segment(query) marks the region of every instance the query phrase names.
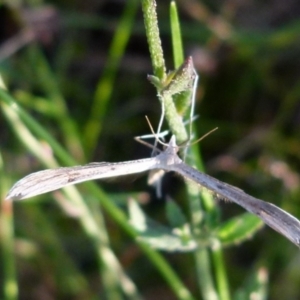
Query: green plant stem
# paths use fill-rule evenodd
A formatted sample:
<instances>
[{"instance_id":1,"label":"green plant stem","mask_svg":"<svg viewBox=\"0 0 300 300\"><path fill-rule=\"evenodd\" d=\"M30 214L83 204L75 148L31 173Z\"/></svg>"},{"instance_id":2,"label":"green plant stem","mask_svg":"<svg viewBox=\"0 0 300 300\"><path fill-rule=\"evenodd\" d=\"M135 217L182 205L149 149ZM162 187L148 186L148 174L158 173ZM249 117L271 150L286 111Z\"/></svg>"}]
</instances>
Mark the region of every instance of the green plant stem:
<instances>
[{"instance_id":1,"label":"green plant stem","mask_svg":"<svg viewBox=\"0 0 300 300\"><path fill-rule=\"evenodd\" d=\"M19 226L18 231L21 236L26 236L28 240L37 241L32 243L34 245L39 245L38 247L32 246L37 256L40 248L43 248L46 253L40 254L46 256L43 264L47 269L47 263L51 265L55 284L64 290L65 294L70 293L71 295L80 299L94 299L98 293L92 291L88 282L84 275L78 268L69 254L64 249L51 221L47 218L45 218L45 214L39 205L30 205L30 209L23 211L22 224L26 224L26 226ZM50 256L46 255L51 252Z\"/></svg>"},{"instance_id":2,"label":"green plant stem","mask_svg":"<svg viewBox=\"0 0 300 300\"><path fill-rule=\"evenodd\" d=\"M210 262L211 260L208 249L203 248L198 250L196 250L194 255L195 259L198 282L199 285L201 289L200 291L202 295L203 299L210 300L219 300L219 299L218 295L214 286L213 279L211 275L212 273L212 267Z\"/></svg>"},{"instance_id":3,"label":"green plant stem","mask_svg":"<svg viewBox=\"0 0 300 300\"><path fill-rule=\"evenodd\" d=\"M219 300L218 295L214 286L214 282L212 274L212 270L211 261L208 249L204 248L199 245L199 248L195 250L194 255L196 266L197 276L198 282L203 299L210 300ZM199 187L195 184L189 181L186 181L186 186L188 194L189 206L193 233L196 238L201 235L201 227L203 226L204 214L203 210L201 207L201 201L199 193Z\"/></svg>"},{"instance_id":4,"label":"green plant stem","mask_svg":"<svg viewBox=\"0 0 300 300\"><path fill-rule=\"evenodd\" d=\"M60 127L63 136L64 136L66 147L71 155L81 160L84 160L84 151L82 146L78 138L78 129L76 123L71 118L64 98L60 91L58 83L44 55L37 45L31 45L27 52L28 57L29 59L35 67L35 71L36 79L41 88L46 94L47 101L53 110L53 116L55 116L57 123Z\"/></svg>"},{"instance_id":5,"label":"green plant stem","mask_svg":"<svg viewBox=\"0 0 300 300\"><path fill-rule=\"evenodd\" d=\"M199 249L195 251L195 257L199 283L200 291L205 300L218 299L218 295L214 286L212 273L212 269L209 257L209 253L207 249L199 247ZM156 12L155 8L156 4L154 0L149 0L147 1L142 1L146 31L150 51L152 60L152 65L156 67L157 63L153 60L156 58L153 53L153 49L159 49L160 57L163 57L162 51L159 47L161 43L160 39ZM188 140L188 135L183 123L182 117L178 115L172 97L164 93L160 94L161 101L165 111L165 116L170 129L175 136L178 143L181 143ZM203 223L203 211L201 205L201 201L198 188L194 183L187 181L186 183L187 187L190 212L191 217L192 229L196 237L199 235L199 231ZM175 4L171 3L171 14L172 34L174 32L173 43L176 47L180 47L181 43L181 36L178 32L180 29L179 21ZM205 202L205 207L209 207L210 209L207 213L211 212L214 216L207 218L210 220L214 220L215 206L211 195L205 194L203 198ZM194 165L195 161L201 162L199 164L203 166L200 156L194 152L189 160L189 164ZM175 65L176 65L184 61L178 62L182 51L174 49ZM226 279L220 275L216 278L224 284L219 283L216 285L224 287L227 285L224 283ZM154 69L154 73L157 77L162 78L157 75L159 70L165 70L166 68L160 65L159 69ZM214 268L221 268L222 264L217 264ZM219 274L223 274L225 273L220 271ZM215 259L213 261L220 261ZM224 291L222 295L226 294ZM212 255L216 255L214 252ZM162 59L160 62L163 63Z\"/></svg>"},{"instance_id":6,"label":"green plant stem","mask_svg":"<svg viewBox=\"0 0 300 300\"><path fill-rule=\"evenodd\" d=\"M18 288L16 271L15 267L14 250L14 237L13 214L12 209L13 211L12 203L7 202L2 200L0 210L0 241L3 266L2 275L3 294L2 295L4 300L17 300L19 292ZM8 185L4 171L2 157L0 152L0 193L1 199L5 198L5 189Z\"/></svg>"},{"instance_id":7,"label":"green plant stem","mask_svg":"<svg viewBox=\"0 0 300 300\"><path fill-rule=\"evenodd\" d=\"M165 111L165 116L169 126L172 132L176 137L176 140L178 144L185 143L188 139L188 135L186 130L182 122L182 118L181 116L177 114L177 111L175 105L171 96L163 95L162 94L161 98Z\"/></svg>"},{"instance_id":8,"label":"green plant stem","mask_svg":"<svg viewBox=\"0 0 300 300\"><path fill-rule=\"evenodd\" d=\"M180 25L177 8L175 1L171 1L170 6L170 17L171 23L170 21L171 27L171 31L173 55L174 65L175 69L179 68L181 64L184 60L183 48L182 41Z\"/></svg>"},{"instance_id":9,"label":"green plant stem","mask_svg":"<svg viewBox=\"0 0 300 300\"><path fill-rule=\"evenodd\" d=\"M139 0L128 0L126 4L123 14L114 35L109 51L109 55L103 71L103 73L97 85L93 101L89 118L85 127L84 136L84 140L86 141L85 148L89 158L94 150L100 135L102 129L103 119L106 113L109 101L113 92L116 87L114 83L118 68L129 39L132 27L134 23L134 18L139 4Z\"/></svg>"},{"instance_id":10,"label":"green plant stem","mask_svg":"<svg viewBox=\"0 0 300 300\"><path fill-rule=\"evenodd\" d=\"M216 273L216 280L218 287L219 295L220 299L224 300L228 300L231 299L229 289L224 262L223 253L221 248L221 244L217 241L217 245L213 247L212 252L212 256L214 261L214 265L218 267L216 269L215 267Z\"/></svg>"},{"instance_id":11,"label":"green plant stem","mask_svg":"<svg viewBox=\"0 0 300 300\"><path fill-rule=\"evenodd\" d=\"M154 75L163 81L166 77L166 69L160 37L157 17L156 8L156 2L153 0L141 0L142 5L146 34L148 42L151 59L154 73Z\"/></svg>"}]
</instances>

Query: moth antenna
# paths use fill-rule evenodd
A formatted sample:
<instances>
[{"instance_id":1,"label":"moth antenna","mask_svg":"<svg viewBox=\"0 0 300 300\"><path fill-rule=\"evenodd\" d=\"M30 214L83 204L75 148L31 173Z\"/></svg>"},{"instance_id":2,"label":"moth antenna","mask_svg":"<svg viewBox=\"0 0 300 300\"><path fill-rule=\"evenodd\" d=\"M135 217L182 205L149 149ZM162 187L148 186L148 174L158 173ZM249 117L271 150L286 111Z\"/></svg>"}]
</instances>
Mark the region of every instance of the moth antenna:
<instances>
[{"instance_id":1,"label":"moth antenna","mask_svg":"<svg viewBox=\"0 0 300 300\"><path fill-rule=\"evenodd\" d=\"M219 129L217 128L219 127L217 127L213 129L208 132L198 139L189 145L193 145L199 142L205 138L209 135Z\"/></svg>"},{"instance_id":2,"label":"moth antenna","mask_svg":"<svg viewBox=\"0 0 300 300\"><path fill-rule=\"evenodd\" d=\"M160 143L160 144L165 146L168 147L168 144L163 142L158 138L156 133L154 131L153 126L152 126L150 121L148 117L146 115L145 117L147 122L149 126L150 130L155 138L156 142Z\"/></svg>"},{"instance_id":3,"label":"moth antenna","mask_svg":"<svg viewBox=\"0 0 300 300\"><path fill-rule=\"evenodd\" d=\"M161 150L156 147L156 146L149 143L143 140L139 137L134 137L135 140L140 143L154 150L159 152L160 154Z\"/></svg>"}]
</instances>

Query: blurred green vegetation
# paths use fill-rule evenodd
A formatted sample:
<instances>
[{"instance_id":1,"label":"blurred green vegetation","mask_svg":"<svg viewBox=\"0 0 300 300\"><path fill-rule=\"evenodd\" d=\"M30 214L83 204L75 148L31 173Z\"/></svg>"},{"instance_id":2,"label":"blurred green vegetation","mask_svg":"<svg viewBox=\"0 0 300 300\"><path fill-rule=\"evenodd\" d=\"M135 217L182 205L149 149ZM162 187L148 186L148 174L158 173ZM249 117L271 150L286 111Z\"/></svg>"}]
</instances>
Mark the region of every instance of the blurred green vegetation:
<instances>
[{"instance_id":1,"label":"blurred green vegetation","mask_svg":"<svg viewBox=\"0 0 300 300\"><path fill-rule=\"evenodd\" d=\"M62 0L43 2L4 1L0 6L1 25L0 72L8 92L1 91L0 99L1 109L0 127L1 133L0 188L2 200L12 184L25 175L44 168L96 161L122 161L150 156L149 151L134 141L132 137L150 133L144 118L147 114L153 124L157 124L161 113L155 89L147 80L147 74L153 74L139 0L74 2ZM196 134L200 136L216 126L220 129L201 142L206 172L221 180L243 189L251 195L275 204L300 218L299 172L300 168L300 55L300 4L296 1L269 1L268 4L251 1L240 3L233 1L200 1L186 0L178 3L185 56L191 55L200 78L197 96L196 113L200 116L194 125ZM0 264L1 299L160 299L188 299L189 295L181 293L184 286L196 300L203 295L198 287L199 276L192 252L161 253L135 241L136 234L128 222L127 204L132 197L142 205L148 216L159 222L166 223L166 202L155 197L155 192L147 186L145 176L137 180L123 179L119 181L86 183L65 192L59 191L14 204L2 202L0 214L1 253ZM225 267L232 299L248 299L250 291L255 291L269 299L300 299L299 250L287 240L269 228L265 228L254 235L249 232L249 240L225 247L221 259ZM173 54L169 20L169 1L158 1L157 10L163 48L168 69L173 70ZM165 197L171 195L189 219L184 185L171 176L164 181L163 190ZM233 204L219 203L220 207L218 221L242 216L244 211ZM21 109L13 110L16 101Z\"/></svg>"}]
</instances>

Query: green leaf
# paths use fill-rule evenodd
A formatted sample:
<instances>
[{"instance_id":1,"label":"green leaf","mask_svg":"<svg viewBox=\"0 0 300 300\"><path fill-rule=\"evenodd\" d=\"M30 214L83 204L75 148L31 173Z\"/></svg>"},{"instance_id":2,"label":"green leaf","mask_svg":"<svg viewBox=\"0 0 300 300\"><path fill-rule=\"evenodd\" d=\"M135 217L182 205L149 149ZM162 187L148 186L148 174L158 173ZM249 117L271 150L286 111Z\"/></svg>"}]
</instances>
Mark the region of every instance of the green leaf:
<instances>
[{"instance_id":1,"label":"green leaf","mask_svg":"<svg viewBox=\"0 0 300 300\"><path fill-rule=\"evenodd\" d=\"M192 90L195 77L195 73L194 68L192 57L188 57L180 67L174 72L168 74L168 77L166 83L168 83L163 85L166 86L162 89L161 94L165 96L165 95L172 96L187 91Z\"/></svg>"},{"instance_id":2,"label":"green leaf","mask_svg":"<svg viewBox=\"0 0 300 300\"><path fill-rule=\"evenodd\" d=\"M169 252L177 251L182 252L192 251L196 249L197 245L196 241L192 237L189 228L187 224L182 224L181 228L171 228L161 224L157 222L146 216L139 206L135 200L130 200L128 205L129 211L130 221L132 225L138 233L138 240L140 240L147 244L153 248Z\"/></svg>"},{"instance_id":3,"label":"green leaf","mask_svg":"<svg viewBox=\"0 0 300 300\"><path fill-rule=\"evenodd\" d=\"M183 51L182 40L180 25L176 3L177 2L173 1L170 4L170 22L171 28L172 46L173 52L174 64L175 68L178 68L182 63L184 59Z\"/></svg>"},{"instance_id":4,"label":"green leaf","mask_svg":"<svg viewBox=\"0 0 300 300\"><path fill-rule=\"evenodd\" d=\"M129 201L128 206L128 207L130 222L135 229L140 232L146 231L147 229L146 221L147 217L146 216L135 200L131 198Z\"/></svg>"},{"instance_id":5,"label":"green leaf","mask_svg":"<svg viewBox=\"0 0 300 300\"><path fill-rule=\"evenodd\" d=\"M233 218L226 222L217 229L215 233L222 243L224 245L230 245L234 244L241 243L245 240L247 240L252 237L255 233L263 227L264 223L260 219L253 215L249 213L244 213L243 215Z\"/></svg>"},{"instance_id":6,"label":"green leaf","mask_svg":"<svg viewBox=\"0 0 300 300\"><path fill-rule=\"evenodd\" d=\"M196 241L190 237L188 238L183 238L181 235L181 231L173 230L172 229L155 222L151 222L148 219L149 225L148 229L139 235L138 239L146 243L153 248L164 251L169 252L185 252L192 251L196 249L197 245Z\"/></svg>"},{"instance_id":7,"label":"green leaf","mask_svg":"<svg viewBox=\"0 0 300 300\"><path fill-rule=\"evenodd\" d=\"M160 79L157 77L153 75L148 75L147 78L156 88L159 91L163 89L163 85Z\"/></svg>"},{"instance_id":8,"label":"green leaf","mask_svg":"<svg viewBox=\"0 0 300 300\"><path fill-rule=\"evenodd\" d=\"M183 225L187 223L187 221L181 209L177 204L176 202L171 199L169 199L166 203L166 208L167 218L172 227L180 227L185 226Z\"/></svg>"}]
</instances>

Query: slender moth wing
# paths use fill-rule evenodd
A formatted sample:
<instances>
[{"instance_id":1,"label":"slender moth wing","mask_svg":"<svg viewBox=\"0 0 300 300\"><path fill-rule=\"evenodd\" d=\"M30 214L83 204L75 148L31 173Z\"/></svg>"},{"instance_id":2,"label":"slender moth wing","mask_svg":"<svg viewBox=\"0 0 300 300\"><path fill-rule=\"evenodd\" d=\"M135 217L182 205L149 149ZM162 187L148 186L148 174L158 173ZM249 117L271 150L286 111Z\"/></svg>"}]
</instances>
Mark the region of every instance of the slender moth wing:
<instances>
[{"instance_id":1,"label":"slender moth wing","mask_svg":"<svg viewBox=\"0 0 300 300\"><path fill-rule=\"evenodd\" d=\"M54 169L49 169L33 173L25 177L16 183L7 194L6 199L9 200L19 200L24 199L59 189L66 186L75 184L86 181L97 179L116 177L130 174L134 174L144 172L150 169L154 169L157 162L155 158L144 159L117 163L91 163L86 165L70 167L65 167Z\"/></svg>"},{"instance_id":2,"label":"slender moth wing","mask_svg":"<svg viewBox=\"0 0 300 300\"><path fill-rule=\"evenodd\" d=\"M239 205L248 211L258 216L265 223L276 231L280 233L291 241L300 248L300 221L290 214L275 205L250 196L240 189L220 181L189 166L182 162L180 163L169 166L172 170L184 177L195 182L216 194L220 199L224 198Z\"/></svg>"},{"instance_id":3,"label":"slender moth wing","mask_svg":"<svg viewBox=\"0 0 300 300\"><path fill-rule=\"evenodd\" d=\"M167 148L164 152L156 157L162 161L159 164L161 168L167 171L173 171L187 179L191 180L218 195L218 197L226 199L239 205L248 211L258 216L265 223L276 231L280 233L291 241L300 248L300 221L290 214L275 205L253 197L247 194L241 189L220 181L191 167L183 162L177 155L178 149L176 145L175 137L172 137Z\"/></svg>"},{"instance_id":4,"label":"slender moth wing","mask_svg":"<svg viewBox=\"0 0 300 300\"><path fill-rule=\"evenodd\" d=\"M24 199L59 189L66 186L71 185L90 180L120 176L139 173L155 169L162 169L162 166L174 163L175 161L180 162L182 161L176 154L178 150L176 143L175 136L173 136L170 141L168 146L165 151L161 152L158 156L150 158L114 163L101 163L93 162L83 166L65 167L54 169L49 169L33 173L18 181L11 189L6 196L6 200L19 200Z\"/></svg>"}]
</instances>

